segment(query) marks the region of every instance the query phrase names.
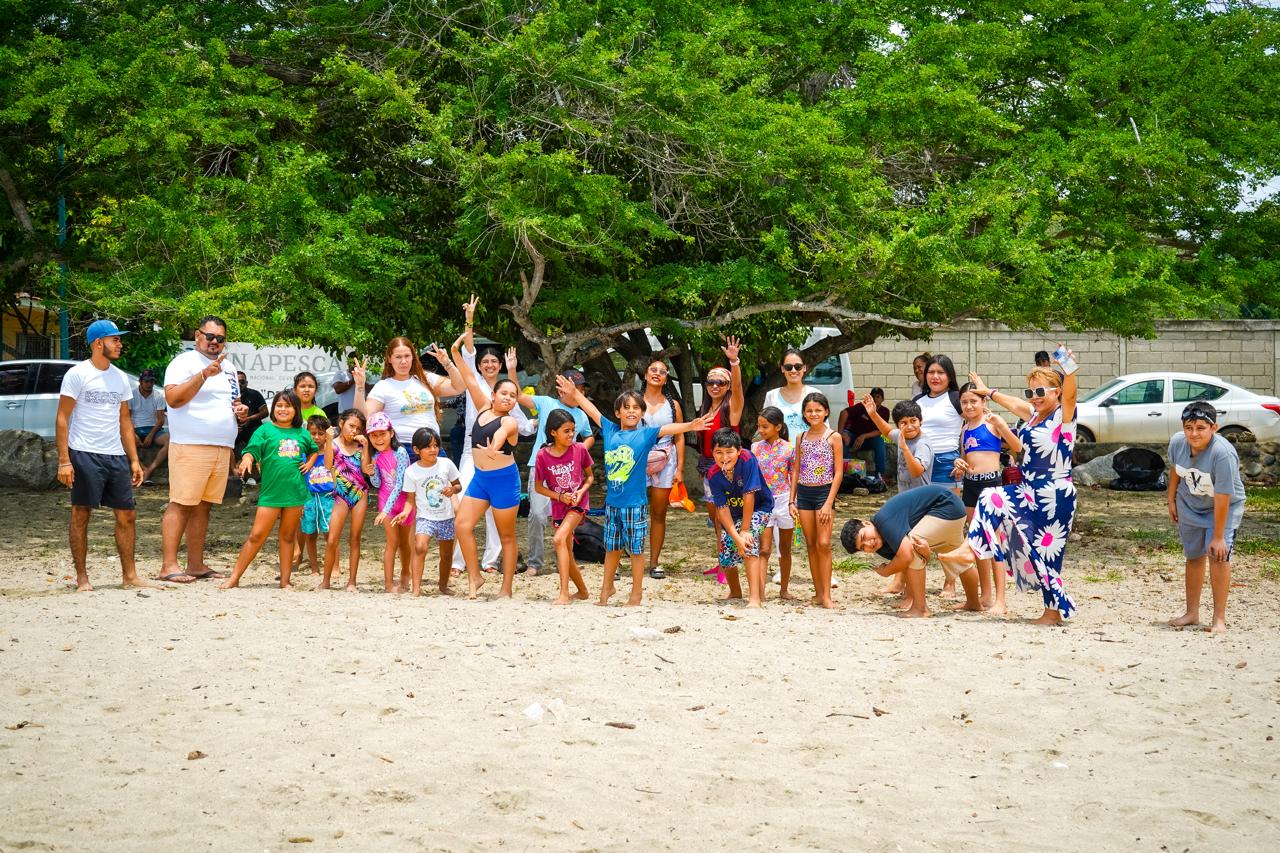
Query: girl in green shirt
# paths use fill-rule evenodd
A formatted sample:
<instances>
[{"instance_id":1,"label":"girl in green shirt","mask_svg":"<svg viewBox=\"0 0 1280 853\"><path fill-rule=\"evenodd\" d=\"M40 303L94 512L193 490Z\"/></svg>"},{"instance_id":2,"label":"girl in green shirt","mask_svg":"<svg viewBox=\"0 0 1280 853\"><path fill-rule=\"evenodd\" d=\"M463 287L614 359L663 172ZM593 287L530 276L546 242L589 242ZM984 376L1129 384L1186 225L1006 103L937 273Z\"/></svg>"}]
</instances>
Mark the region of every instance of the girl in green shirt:
<instances>
[{"instance_id":1,"label":"girl in green shirt","mask_svg":"<svg viewBox=\"0 0 1280 853\"><path fill-rule=\"evenodd\" d=\"M301 405L298 396L290 389L279 393L272 402L271 419L257 430L245 448L238 470L240 477L248 476L256 462L260 469L260 486L258 507L250 533L239 554L233 573L221 588L234 588L267 539L279 518L279 544L280 588L289 588L294 547L307 497L306 474L319 458L318 447L307 430L302 427ZM331 465L332 442L326 452L325 464Z\"/></svg>"},{"instance_id":2,"label":"girl in green shirt","mask_svg":"<svg viewBox=\"0 0 1280 853\"><path fill-rule=\"evenodd\" d=\"M304 425L312 415L325 415L325 411L316 405L315 400L318 390L318 381L315 375L307 370L295 375L293 389L298 398L299 402L301 420Z\"/></svg>"}]
</instances>

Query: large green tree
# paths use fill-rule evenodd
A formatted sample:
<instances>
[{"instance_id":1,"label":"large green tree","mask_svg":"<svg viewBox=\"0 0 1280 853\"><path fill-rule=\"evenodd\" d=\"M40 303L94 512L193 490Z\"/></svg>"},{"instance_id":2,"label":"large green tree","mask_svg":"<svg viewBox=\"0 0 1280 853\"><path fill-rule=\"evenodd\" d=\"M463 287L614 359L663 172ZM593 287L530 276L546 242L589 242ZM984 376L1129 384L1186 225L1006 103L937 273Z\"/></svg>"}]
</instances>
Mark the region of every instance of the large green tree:
<instances>
[{"instance_id":1,"label":"large green tree","mask_svg":"<svg viewBox=\"0 0 1280 853\"><path fill-rule=\"evenodd\" d=\"M1275 310L1274 205L1238 210L1242 190L1280 175L1278 13L1243 2L981 2L952 6L913 2L496 2L186 2L0 2L0 179L14 215L0 226L5 292L51 296L52 262L69 264L72 306L179 327L210 311L228 316L240 338L373 348L393 332L430 340L452 332L467 291L483 295L488 329L520 340L524 359L554 370L581 360L600 366L609 347L637 366L657 351L675 357L686 387L723 328L743 334L763 369L816 323L840 330L809 350L811 359L863 345L886 333L917 335L960 316L1147 333L1157 317ZM68 198L72 237L63 252L54 243L54 198Z\"/></svg>"}]
</instances>

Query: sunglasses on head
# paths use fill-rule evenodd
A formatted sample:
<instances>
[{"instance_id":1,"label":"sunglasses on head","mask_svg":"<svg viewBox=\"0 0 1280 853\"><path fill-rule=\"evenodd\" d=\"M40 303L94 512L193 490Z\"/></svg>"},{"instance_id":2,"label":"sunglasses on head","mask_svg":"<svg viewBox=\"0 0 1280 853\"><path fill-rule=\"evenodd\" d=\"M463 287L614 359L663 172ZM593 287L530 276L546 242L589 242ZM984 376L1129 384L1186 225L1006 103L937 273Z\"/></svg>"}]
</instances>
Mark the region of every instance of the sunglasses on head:
<instances>
[{"instance_id":1,"label":"sunglasses on head","mask_svg":"<svg viewBox=\"0 0 1280 853\"><path fill-rule=\"evenodd\" d=\"M1029 400L1035 398L1045 398L1050 391L1055 391L1058 389L1041 386L1043 387L1029 388L1023 390L1024 397Z\"/></svg>"},{"instance_id":2,"label":"sunglasses on head","mask_svg":"<svg viewBox=\"0 0 1280 853\"><path fill-rule=\"evenodd\" d=\"M804 364L782 364L782 370L789 372L798 372L804 369Z\"/></svg>"},{"instance_id":3,"label":"sunglasses on head","mask_svg":"<svg viewBox=\"0 0 1280 853\"><path fill-rule=\"evenodd\" d=\"M728 381L717 379L710 379L705 381L705 385L712 387L717 387L726 386L730 384Z\"/></svg>"},{"instance_id":4,"label":"sunglasses on head","mask_svg":"<svg viewBox=\"0 0 1280 853\"><path fill-rule=\"evenodd\" d=\"M211 334L200 330L200 334L205 337L206 340L213 343L224 343L227 339L227 334Z\"/></svg>"},{"instance_id":5,"label":"sunglasses on head","mask_svg":"<svg viewBox=\"0 0 1280 853\"><path fill-rule=\"evenodd\" d=\"M1184 422L1195 420L1202 420L1210 424L1216 424L1216 412L1211 415L1204 407L1197 406L1193 403L1185 407L1181 414L1180 420Z\"/></svg>"}]
</instances>

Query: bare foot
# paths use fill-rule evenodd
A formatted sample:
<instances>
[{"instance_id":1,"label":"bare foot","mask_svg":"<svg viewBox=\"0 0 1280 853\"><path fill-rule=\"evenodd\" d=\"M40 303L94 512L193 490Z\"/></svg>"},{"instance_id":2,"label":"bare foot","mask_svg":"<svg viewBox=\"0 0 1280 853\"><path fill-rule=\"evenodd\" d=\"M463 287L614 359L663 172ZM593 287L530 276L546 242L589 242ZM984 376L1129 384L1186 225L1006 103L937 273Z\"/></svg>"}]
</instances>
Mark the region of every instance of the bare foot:
<instances>
[{"instance_id":1,"label":"bare foot","mask_svg":"<svg viewBox=\"0 0 1280 853\"><path fill-rule=\"evenodd\" d=\"M835 606L831 597L829 595L816 598L815 603L818 606L827 609L834 609Z\"/></svg>"},{"instance_id":2,"label":"bare foot","mask_svg":"<svg viewBox=\"0 0 1280 853\"><path fill-rule=\"evenodd\" d=\"M957 597L957 593L954 586L948 587L944 586L940 594L940 598L948 600L955 600Z\"/></svg>"},{"instance_id":3,"label":"bare foot","mask_svg":"<svg viewBox=\"0 0 1280 853\"><path fill-rule=\"evenodd\" d=\"M573 597L579 600L586 600L590 597L588 592L585 588L578 591Z\"/></svg>"},{"instance_id":4,"label":"bare foot","mask_svg":"<svg viewBox=\"0 0 1280 853\"><path fill-rule=\"evenodd\" d=\"M981 607L984 611L992 608L994 599L990 596L980 598L980 603Z\"/></svg>"},{"instance_id":5,"label":"bare foot","mask_svg":"<svg viewBox=\"0 0 1280 853\"><path fill-rule=\"evenodd\" d=\"M894 605L897 610L902 611L912 610L912 599L904 598Z\"/></svg>"},{"instance_id":6,"label":"bare foot","mask_svg":"<svg viewBox=\"0 0 1280 853\"><path fill-rule=\"evenodd\" d=\"M238 582L233 581L229 579L221 584L217 587L221 590L227 590L239 587L238 586Z\"/></svg>"},{"instance_id":7,"label":"bare foot","mask_svg":"<svg viewBox=\"0 0 1280 853\"><path fill-rule=\"evenodd\" d=\"M955 605L950 608L953 611L958 612L962 611L977 612L982 612L983 609L980 603L975 603L971 605L967 601L964 603Z\"/></svg>"},{"instance_id":8,"label":"bare foot","mask_svg":"<svg viewBox=\"0 0 1280 853\"><path fill-rule=\"evenodd\" d=\"M398 584L394 584L388 585L384 584L384 592L391 594L399 594L403 591Z\"/></svg>"},{"instance_id":9,"label":"bare foot","mask_svg":"<svg viewBox=\"0 0 1280 853\"><path fill-rule=\"evenodd\" d=\"M792 601L797 600L797 597L789 593L789 591L784 590L780 590L778 597L781 600L788 601Z\"/></svg>"},{"instance_id":10,"label":"bare foot","mask_svg":"<svg viewBox=\"0 0 1280 853\"><path fill-rule=\"evenodd\" d=\"M1031 624L1045 626L1060 626L1063 621L1059 611L1050 610L1046 610L1042 616L1036 619L1031 621Z\"/></svg>"},{"instance_id":11,"label":"bare foot","mask_svg":"<svg viewBox=\"0 0 1280 853\"><path fill-rule=\"evenodd\" d=\"M991 615L999 616L1003 616L1007 614L1007 606L1003 603L997 603L985 609L985 612Z\"/></svg>"},{"instance_id":12,"label":"bare foot","mask_svg":"<svg viewBox=\"0 0 1280 853\"><path fill-rule=\"evenodd\" d=\"M1226 632L1227 628L1225 621L1219 621L1215 620L1212 625L1203 629L1205 632L1215 634L1221 634Z\"/></svg>"},{"instance_id":13,"label":"bare foot","mask_svg":"<svg viewBox=\"0 0 1280 853\"><path fill-rule=\"evenodd\" d=\"M77 585L76 589L78 592L93 591L93 588L87 577L82 579L77 579Z\"/></svg>"},{"instance_id":14,"label":"bare foot","mask_svg":"<svg viewBox=\"0 0 1280 853\"><path fill-rule=\"evenodd\" d=\"M932 615L929 611L921 609L910 609L899 613L900 618L928 618Z\"/></svg>"},{"instance_id":15,"label":"bare foot","mask_svg":"<svg viewBox=\"0 0 1280 853\"><path fill-rule=\"evenodd\" d=\"M486 583L486 579L482 573L479 577L477 582L468 581L468 598L472 600L476 599L478 592Z\"/></svg>"},{"instance_id":16,"label":"bare foot","mask_svg":"<svg viewBox=\"0 0 1280 853\"><path fill-rule=\"evenodd\" d=\"M614 584L610 583L602 587L600 594L599 600L596 602L597 606L604 606L608 604L609 600L615 592Z\"/></svg>"},{"instance_id":17,"label":"bare foot","mask_svg":"<svg viewBox=\"0 0 1280 853\"><path fill-rule=\"evenodd\" d=\"M637 592L629 596L625 606L632 607L639 606L642 602L642 593Z\"/></svg>"},{"instance_id":18,"label":"bare foot","mask_svg":"<svg viewBox=\"0 0 1280 853\"><path fill-rule=\"evenodd\" d=\"M1178 628L1182 628L1199 624L1199 614L1188 611L1181 616L1174 619L1169 620L1167 624L1171 627Z\"/></svg>"},{"instance_id":19,"label":"bare foot","mask_svg":"<svg viewBox=\"0 0 1280 853\"><path fill-rule=\"evenodd\" d=\"M723 601L728 602L742 600L743 596L740 592L736 595L731 592L725 595Z\"/></svg>"},{"instance_id":20,"label":"bare foot","mask_svg":"<svg viewBox=\"0 0 1280 853\"><path fill-rule=\"evenodd\" d=\"M161 589L160 585L152 583L143 579L135 575L133 576L124 578L122 582L122 588L155 589Z\"/></svg>"},{"instance_id":21,"label":"bare foot","mask_svg":"<svg viewBox=\"0 0 1280 853\"><path fill-rule=\"evenodd\" d=\"M354 582L347 584L345 590L350 593L354 593L358 592L358 588Z\"/></svg>"},{"instance_id":22,"label":"bare foot","mask_svg":"<svg viewBox=\"0 0 1280 853\"><path fill-rule=\"evenodd\" d=\"M496 597L499 600L512 600L512 591L508 589L502 588L499 592Z\"/></svg>"},{"instance_id":23,"label":"bare foot","mask_svg":"<svg viewBox=\"0 0 1280 853\"><path fill-rule=\"evenodd\" d=\"M571 604L574 599L566 594L562 594L552 603L555 605L567 605Z\"/></svg>"},{"instance_id":24,"label":"bare foot","mask_svg":"<svg viewBox=\"0 0 1280 853\"><path fill-rule=\"evenodd\" d=\"M445 596L454 596L454 591L447 585L439 586L438 590L439 594Z\"/></svg>"},{"instance_id":25,"label":"bare foot","mask_svg":"<svg viewBox=\"0 0 1280 853\"><path fill-rule=\"evenodd\" d=\"M746 605L746 609L763 609L763 602L756 600L750 600Z\"/></svg>"},{"instance_id":26,"label":"bare foot","mask_svg":"<svg viewBox=\"0 0 1280 853\"><path fill-rule=\"evenodd\" d=\"M329 580L322 580L320 584L317 585L316 590L327 590L331 589L331 584Z\"/></svg>"}]
</instances>

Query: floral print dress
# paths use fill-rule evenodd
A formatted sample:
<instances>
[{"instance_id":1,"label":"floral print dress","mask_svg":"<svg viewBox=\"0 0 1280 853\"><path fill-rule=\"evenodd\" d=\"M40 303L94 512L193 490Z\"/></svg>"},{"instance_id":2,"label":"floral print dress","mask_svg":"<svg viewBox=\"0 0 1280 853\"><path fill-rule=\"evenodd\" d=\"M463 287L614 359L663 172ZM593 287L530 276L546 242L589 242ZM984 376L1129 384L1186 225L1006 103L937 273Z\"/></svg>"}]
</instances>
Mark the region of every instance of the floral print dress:
<instances>
[{"instance_id":1,"label":"floral print dress","mask_svg":"<svg viewBox=\"0 0 1280 853\"><path fill-rule=\"evenodd\" d=\"M968 541L977 557L1005 563L1020 590L1040 591L1047 609L1059 611L1063 619L1070 618L1077 607L1064 589L1061 574L1067 537L1071 529L1076 505L1076 491L1071 477L1075 423L1062 423L1062 411L1060 407L1046 420L1032 420L1020 429L1019 436L1024 446L1020 467L1023 482L983 491L968 531Z\"/></svg>"}]
</instances>

